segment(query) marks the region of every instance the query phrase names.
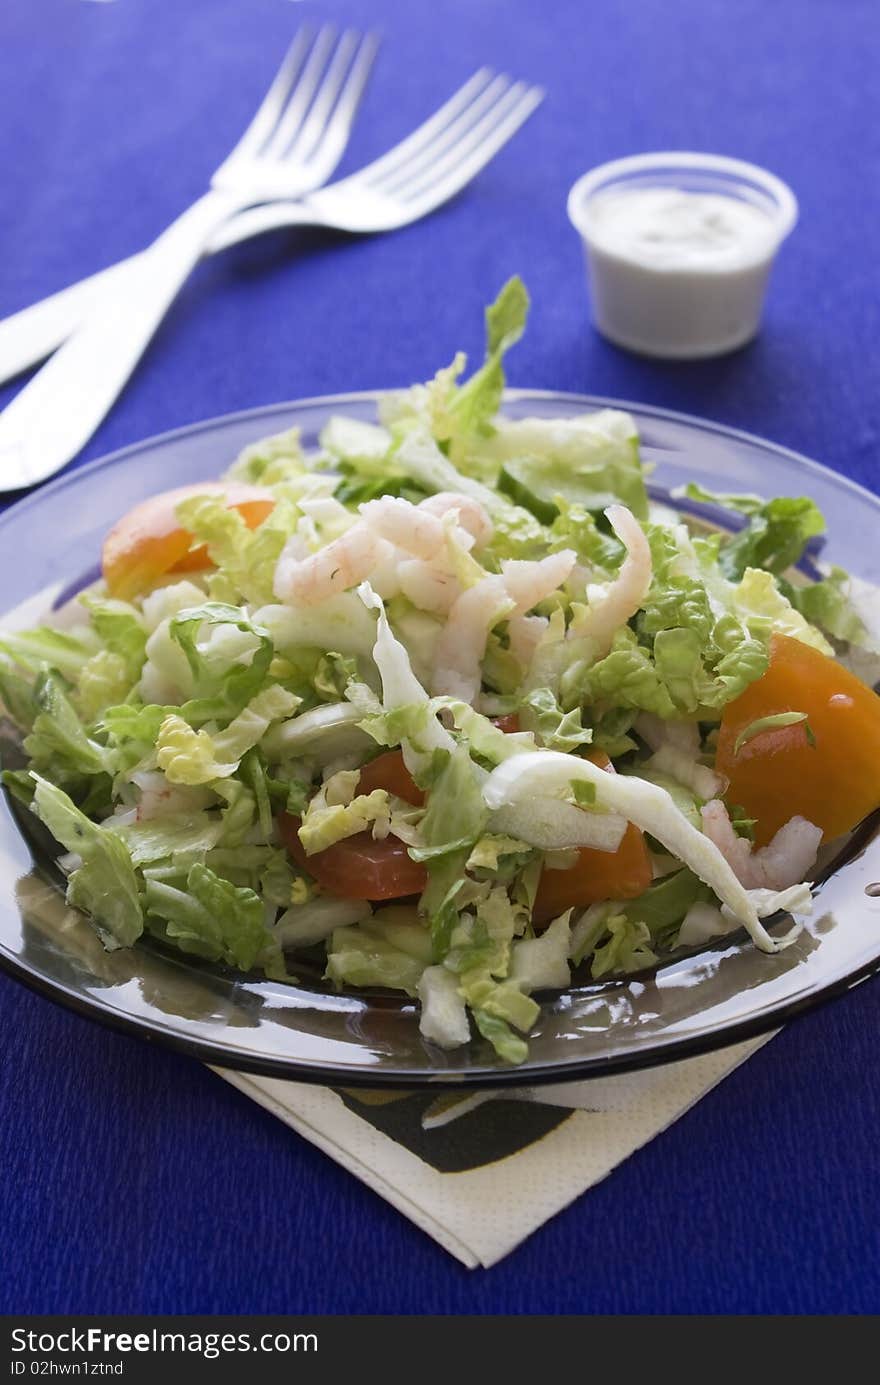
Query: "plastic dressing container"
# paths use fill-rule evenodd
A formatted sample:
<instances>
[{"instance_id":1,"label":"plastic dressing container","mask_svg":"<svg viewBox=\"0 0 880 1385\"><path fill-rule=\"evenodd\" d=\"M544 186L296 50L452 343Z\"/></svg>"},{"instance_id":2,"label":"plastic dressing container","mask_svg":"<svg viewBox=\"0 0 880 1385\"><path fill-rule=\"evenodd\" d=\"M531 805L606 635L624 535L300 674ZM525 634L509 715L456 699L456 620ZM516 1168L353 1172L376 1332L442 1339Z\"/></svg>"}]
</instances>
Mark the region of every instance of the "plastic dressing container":
<instances>
[{"instance_id":1,"label":"plastic dressing container","mask_svg":"<svg viewBox=\"0 0 880 1385\"><path fill-rule=\"evenodd\" d=\"M644 354L669 358L697 358L720 354L741 347L758 332L769 272L779 247L797 221L797 201L787 184L755 165L728 158L687 152L642 154L593 168L573 185L568 200L568 215L583 239L594 322L601 333L618 345Z\"/></svg>"}]
</instances>

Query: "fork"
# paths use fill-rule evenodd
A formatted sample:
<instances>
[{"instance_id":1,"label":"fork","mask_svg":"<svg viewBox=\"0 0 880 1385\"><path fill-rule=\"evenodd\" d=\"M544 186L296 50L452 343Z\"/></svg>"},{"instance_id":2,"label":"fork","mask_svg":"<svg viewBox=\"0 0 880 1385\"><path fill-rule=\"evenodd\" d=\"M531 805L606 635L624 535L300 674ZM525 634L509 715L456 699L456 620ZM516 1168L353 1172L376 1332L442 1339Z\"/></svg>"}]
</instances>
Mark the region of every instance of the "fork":
<instances>
[{"instance_id":1,"label":"fork","mask_svg":"<svg viewBox=\"0 0 880 1385\"><path fill-rule=\"evenodd\" d=\"M382 157L348 177L303 197L300 201L261 206L238 212L216 230L206 248L215 253L251 236L287 226L318 226L356 233L371 233L396 229L417 220L435 210L469 183L507 142L543 99L542 90L483 69L474 74L436 113ZM127 261L74 286L18 315L40 314L30 338L32 344L41 338L48 351L90 307L94 296L116 282L132 262ZM49 466L35 453L29 480L8 480L0 472L0 490L38 482L63 465L78 449L65 448L67 456ZM0 418L0 440L4 439L8 410ZM48 366L23 393L41 382ZM4 328L16 322L12 318L0 326L0 345Z\"/></svg>"},{"instance_id":2,"label":"fork","mask_svg":"<svg viewBox=\"0 0 880 1385\"><path fill-rule=\"evenodd\" d=\"M126 268L139 257L133 256L82 280L0 320L0 384L7 382L49 356L79 325L94 308L101 294L120 282ZM282 201L236 214L215 233L206 248L207 253L213 254L255 236L301 223L301 208ZM426 148L430 138L447 126L486 90L495 76L489 68L482 68L457 91L449 101L392 151L400 156ZM357 178L380 177L385 158L358 172ZM471 106L471 118L479 113L479 107Z\"/></svg>"},{"instance_id":3,"label":"fork","mask_svg":"<svg viewBox=\"0 0 880 1385\"><path fill-rule=\"evenodd\" d=\"M173 300L216 230L231 216L245 208L276 199L295 199L323 184L332 173L344 151L377 46L375 38L346 31L337 43L331 26L322 27L313 39L306 28L298 33L246 131L210 179L209 190L170 225L146 250L127 263L99 295L83 325L0 416L0 486L29 485L60 468L80 450L113 404Z\"/></svg>"}]
</instances>

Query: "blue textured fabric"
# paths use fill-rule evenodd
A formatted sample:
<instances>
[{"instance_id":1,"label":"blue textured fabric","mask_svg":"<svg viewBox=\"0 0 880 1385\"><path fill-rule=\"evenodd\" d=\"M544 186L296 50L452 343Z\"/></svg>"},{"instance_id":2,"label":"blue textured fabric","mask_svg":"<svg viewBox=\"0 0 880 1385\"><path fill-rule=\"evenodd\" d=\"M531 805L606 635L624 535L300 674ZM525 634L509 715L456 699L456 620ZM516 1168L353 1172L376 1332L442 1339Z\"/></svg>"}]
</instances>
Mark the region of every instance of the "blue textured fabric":
<instances>
[{"instance_id":1,"label":"blue textured fabric","mask_svg":"<svg viewBox=\"0 0 880 1385\"><path fill-rule=\"evenodd\" d=\"M277 399L405 383L430 374L459 347L480 350L482 306L511 272L522 271L534 296L532 327L512 359L512 383L655 402L740 426L800 450L877 488L879 410L876 227L880 218L880 25L875 0L590 0L536 6L525 0L343 0L293 5L287 0L7 0L0 11L0 313L7 313L141 246L194 197L245 123L295 25L308 16L380 27L384 44L344 166L353 169L401 136L482 62L543 83L547 103L465 196L426 222L382 239L353 241L309 231L241 248L200 268L176 305L128 389L82 459L180 424ZM876 1312L880 1308L879 981L799 1020L676 1124L492 1271L469 1273L348 1174L194 1062L97 1028L0 979L0 1310L42 1312ZM801 222L776 267L763 336L739 354L699 365L657 365L614 350L588 329L579 245L565 218L565 192L578 174L598 161L652 148L701 148L762 162L792 183L801 201Z\"/></svg>"}]
</instances>

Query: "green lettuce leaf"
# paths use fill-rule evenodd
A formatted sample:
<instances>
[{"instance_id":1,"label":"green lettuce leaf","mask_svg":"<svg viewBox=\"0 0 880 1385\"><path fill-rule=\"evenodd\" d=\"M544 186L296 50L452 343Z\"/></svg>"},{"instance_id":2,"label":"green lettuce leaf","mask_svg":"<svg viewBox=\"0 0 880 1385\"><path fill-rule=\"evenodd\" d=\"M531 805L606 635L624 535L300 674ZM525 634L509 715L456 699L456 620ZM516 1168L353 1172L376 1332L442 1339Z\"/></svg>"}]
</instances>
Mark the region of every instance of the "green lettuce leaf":
<instances>
[{"instance_id":1,"label":"green lettuce leaf","mask_svg":"<svg viewBox=\"0 0 880 1385\"><path fill-rule=\"evenodd\" d=\"M194 695L180 710L181 717L191 724L213 720L228 721L237 715L262 687L267 678L274 651L272 641L266 630L249 619L241 608L215 602L207 602L200 606L181 610L170 622L170 636L183 652L193 677ZM215 637L204 641L205 634Z\"/></svg>"},{"instance_id":2,"label":"green lettuce leaf","mask_svg":"<svg viewBox=\"0 0 880 1385\"><path fill-rule=\"evenodd\" d=\"M211 559L216 565L233 599L241 598L255 608L272 601L274 570L283 548L295 528L301 512L290 498L279 496L272 512L252 530L237 510L228 508L222 495L191 496L177 507L177 517L198 543L206 545Z\"/></svg>"},{"instance_id":3,"label":"green lettuce leaf","mask_svg":"<svg viewBox=\"0 0 880 1385\"><path fill-rule=\"evenodd\" d=\"M252 970L263 951L272 941L265 922L265 910L259 895L249 888L238 888L205 866L196 862L188 871L185 890L151 878L146 879L146 905L151 917L162 921L166 939L182 950L247 971Z\"/></svg>"},{"instance_id":4,"label":"green lettuce leaf","mask_svg":"<svg viewBox=\"0 0 880 1385\"><path fill-rule=\"evenodd\" d=\"M482 798L480 781L465 745L458 745L443 763L431 789L427 810L421 824L421 834L426 846L437 848L447 843L466 841L474 844L482 834L488 820L488 814Z\"/></svg>"},{"instance_id":5,"label":"green lettuce leaf","mask_svg":"<svg viewBox=\"0 0 880 1385\"><path fill-rule=\"evenodd\" d=\"M739 584L733 594L733 609L744 618L753 630L761 631L760 622L769 622L773 631L796 638L826 654L833 655L832 647L819 631L807 621L802 613L794 607L779 588L775 578L767 571L749 567L745 571Z\"/></svg>"},{"instance_id":6,"label":"green lettuce leaf","mask_svg":"<svg viewBox=\"0 0 880 1385\"><path fill-rule=\"evenodd\" d=\"M373 933L369 933L360 925L334 929L328 950L325 977L341 988L348 985L359 986L378 986L401 990L412 996L417 996L419 983L425 964L422 960L396 947L385 938Z\"/></svg>"},{"instance_id":7,"label":"green lettuce leaf","mask_svg":"<svg viewBox=\"0 0 880 1385\"><path fill-rule=\"evenodd\" d=\"M229 478L270 487L300 478L308 469L300 441L300 429L292 428L281 433L268 436L246 447L229 468L226 474Z\"/></svg>"},{"instance_id":8,"label":"green lettuce leaf","mask_svg":"<svg viewBox=\"0 0 880 1385\"><path fill-rule=\"evenodd\" d=\"M809 497L780 497L767 501L751 495L714 494L695 484L684 487L684 493L690 498L737 511L747 516L747 523L740 531L722 542L719 559L723 574L733 580L739 579L748 567L764 569L778 576L800 561L810 540L825 532L825 520L820 510Z\"/></svg>"},{"instance_id":9,"label":"green lettuce leaf","mask_svg":"<svg viewBox=\"0 0 880 1385\"><path fill-rule=\"evenodd\" d=\"M105 649L123 660L131 685L138 681L144 661L147 633L142 616L132 604L111 598L103 599L86 593L82 600L88 611L92 627L103 643Z\"/></svg>"},{"instance_id":10,"label":"green lettuce leaf","mask_svg":"<svg viewBox=\"0 0 880 1385\"><path fill-rule=\"evenodd\" d=\"M221 819L201 810L118 825L111 819L105 824L106 830L114 832L125 843L134 866L143 866L157 861L209 852L217 843L221 830Z\"/></svg>"},{"instance_id":11,"label":"green lettuce leaf","mask_svg":"<svg viewBox=\"0 0 880 1385\"><path fill-rule=\"evenodd\" d=\"M539 743L547 748L569 751L575 750L578 746L591 744L593 731L583 726L579 709L574 708L567 712L562 711L552 690L546 686L526 692L521 700L520 719L523 730L532 731L536 736Z\"/></svg>"},{"instance_id":12,"label":"green lettuce leaf","mask_svg":"<svg viewBox=\"0 0 880 1385\"><path fill-rule=\"evenodd\" d=\"M607 940L594 950L591 968L591 976L597 980L606 975L617 973L626 973L640 970L657 962L657 955L651 947L651 934L647 924L640 919L633 920L622 913L615 913L606 918Z\"/></svg>"},{"instance_id":13,"label":"green lettuce leaf","mask_svg":"<svg viewBox=\"0 0 880 1385\"><path fill-rule=\"evenodd\" d=\"M45 626L41 626L30 630L16 631L3 630L0 634L0 654L5 654L28 673L36 674L45 668L54 669L69 682L74 683L85 665L100 646L88 628L83 628L77 635Z\"/></svg>"},{"instance_id":14,"label":"green lettuce leaf","mask_svg":"<svg viewBox=\"0 0 880 1385\"><path fill-rule=\"evenodd\" d=\"M107 707L124 701L132 687L132 678L124 657L109 650L100 650L86 663L80 674L76 694L76 705L81 716L87 721L95 721Z\"/></svg>"},{"instance_id":15,"label":"green lettuce leaf","mask_svg":"<svg viewBox=\"0 0 880 1385\"><path fill-rule=\"evenodd\" d=\"M512 1064L519 1064L525 1061L528 1055L528 1046L525 1040L514 1034L508 1023L495 1015L483 1010L476 1009L472 1012L474 1020L481 1035L488 1040L500 1058Z\"/></svg>"},{"instance_id":16,"label":"green lettuce leaf","mask_svg":"<svg viewBox=\"0 0 880 1385\"><path fill-rule=\"evenodd\" d=\"M60 844L81 858L83 863L68 877L67 898L69 903L89 915L105 947L109 950L132 945L143 931L143 910L135 870L127 847L116 834L91 822L74 804L66 793L37 774L32 775L36 785L32 806L33 810Z\"/></svg>"},{"instance_id":17,"label":"green lettuce leaf","mask_svg":"<svg viewBox=\"0 0 880 1385\"><path fill-rule=\"evenodd\" d=\"M694 903L709 902L714 898L710 889L689 869L683 868L657 880L637 899L613 906L615 914L624 916L631 923L641 922L645 924L654 943L665 946L671 942L685 915Z\"/></svg>"},{"instance_id":18,"label":"green lettuce leaf","mask_svg":"<svg viewBox=\"0 0 880 1385\"><path fill-rule=\"evenodd\" d=\"M469 441L489 431L500 406L505 382L503 359L505 352L520 339L525 329L529 306L529 297L522 280L514 275L501 289L495 301L486 311L486 356L483 365L466 382L455 390L447 408L449 427L446 437L439 437L440 441L452 440L452 456L466 453Z\"/></svg>"},{"instance_id":19,"label":"green lettuce leaf","mask_svg":"<svg viewBox=\"0 0 880 1385\"><path fill-rule=\"evenodd\" d=\"M90 736L81 721L59 677L54 672L46 672L38 677L34 687L34 699L40 710L23 745L34 768L52 773L53 777L79 775L99 775L113 772L115 765L112 752Z\"/></svg>"},{"instance_id":20,"label":"green lettuce leaf","mask_svg":"<svg viewBox=\"0 0 880 1385\"><path fill-rule=\"evenodd\" d=\"M640 521L648 519L648 505L636 427L630 415L620 411L608 409L563 419L528 418L519 420L499 420L495 432L483 452L502 467L500 484L513 498L549 523L572 507L600 514L610 503L624 503Z\"/></svg>"},{"instance_id":21,"label":"green lettuce leaf","mask_svg":"<svg viewBox=\"0 0 880 1385\"><path fill-rule=\"evenodd\" d=\"M15 669L11 663L0 659L0 709L5 708L8 714L18 727L25 730L30 728L38 710L31 681Z\"/></svg>"},{"instance_id":22,"label":"green lettuce leaf","mask_svg":"<svg viewBox=\"0 0 880 1385\"><path fill-rule=\"evenodd\" d=\"M837 640L867 648L872 646L871 637L864 623L851 602L849 591L851 579L844 569L834 565L826 578L798 588L787 582L780 582L783 591L797 611L814 627L818 627Z\"/></svg>"}]
</instances>

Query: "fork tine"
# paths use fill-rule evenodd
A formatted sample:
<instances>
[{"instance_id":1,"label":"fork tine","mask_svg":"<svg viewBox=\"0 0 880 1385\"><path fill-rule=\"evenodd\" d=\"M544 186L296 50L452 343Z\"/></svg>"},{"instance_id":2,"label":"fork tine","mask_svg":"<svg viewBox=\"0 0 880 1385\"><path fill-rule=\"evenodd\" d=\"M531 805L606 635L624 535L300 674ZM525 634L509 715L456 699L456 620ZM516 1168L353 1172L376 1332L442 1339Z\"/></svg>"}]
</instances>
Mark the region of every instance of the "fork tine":
<instances>
[{"instance_id":1,"label":"fork tine","mask_svg":"<svg viewBox=\"0 0 880 1385\"><path fill-rule=\"evenodd\" d=\"M457 90L449 100L415 130L386 153L354 174L360 186L362 180L371 181L392 169L402 160L419 151L451 120L455 118L471 101L480 89L486 85L494 76L490 68L480 69Z\"/></svg>"},{"instance_id":2,"label":"fork tine","mask_svg":"<svg viewBox=\"0 0 880 1385\"><path fill-rule=\"evenodd\" d=\"M387 195L393 195L396 188L430 167L447 149L454 148L481 119L491 109L513 88L512 79L502 74L497 76L452 122L430 140L416 153L398 161L390 171L386 171L379 179L371 180L372 185Z\"/></svg>"},{"instance_id":3,"label":"fork tine","mask_svg":"<svg viewBox=\"0 0 880 1385\"><path fill-rule=\"evenodd\" d=\"M334 46L335 32L332 26L324 25L318 33L307 62L294 88L290 91L286 104L262 149L258 152L272 158L281 157L300 129L324 74L330 53Z\"/></svg>"},{"instance_id":4,"label":"fork tine","mask_svg":"<svg viewBox=\"0 0 880 1385\"><path fill-rule=\"evenodd\" d=\"M311 41L311 29L305 25L297 34L290 46L280 67L257 111L238 142L230 152L224 164L236 158L250 156L262 145L274 127L290 91L301 70L306 53Z\"/></svg>"},{"instance_id":5,"label":"fork tine","mask_svg":"<svg viewBox=\"0 0 880 1385\"><path fill-rule=\"evenodd\" d=\"M375 53L377 44L374 35L361 36L355 31L349 29L342 37L323 81L317 91L307 118L282 157L295 157L302 161L313 158L330 128L343 93L349 89L349 83L354 79L356 93L355 107L362 91Z\"/></svg>"},{"instance_id":6,"label":"fork tine","mask_svg":"<svg viewBox=\"0 0 880 1385\"><path fill-rule=\"evenodd\" d=\"M312 141L305 154L314 173L323 180L329 177L337 165L347 144L353 120L359 106L378 46L376 35L367 34L361 40L335 102L326 101L321 116L321 129L316 122L314 130L304 128L287 155L299 155L310 137ZM314 107L305 126L310 127L315 111Z\"/></svg>"},{"instance_id":7,"label":"fork tine","mask_svg":"<svg viewBox=\"0 0 880 1385\"><path fill-rule=\"evenodd\" d=\"M461 147L439 162L444 166L442 172L437 166L432 170L426 183L423 179L417 186L415 179L409 190L410 198L404 203L409 214L408 220L417 218L441 205L472 180L506 143L544 99L544 91L538 87L524 88L520 87L512 103L507 96L499 104L505 108L499 120L497 108L482 121L485 130L472 132Z\"/></svg>"}]
</instances>

